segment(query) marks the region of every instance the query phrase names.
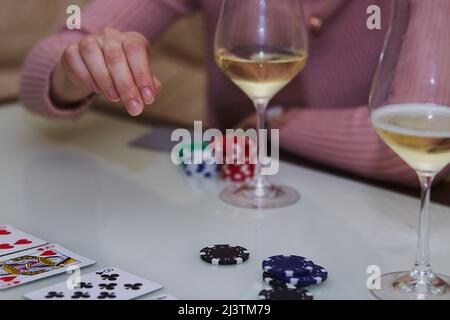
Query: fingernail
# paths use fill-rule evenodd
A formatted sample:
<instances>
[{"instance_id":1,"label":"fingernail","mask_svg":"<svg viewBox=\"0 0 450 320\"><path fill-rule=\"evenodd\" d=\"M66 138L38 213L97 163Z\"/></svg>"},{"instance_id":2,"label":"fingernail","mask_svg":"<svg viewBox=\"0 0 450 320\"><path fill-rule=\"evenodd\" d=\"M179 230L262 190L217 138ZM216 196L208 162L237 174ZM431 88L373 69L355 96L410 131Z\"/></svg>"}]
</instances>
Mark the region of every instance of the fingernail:
<instances>
[{"instance_id":1,"label":"fingernail","mask_svg":"<svg viewBox=\"0 0 450 320\"><path fill-rule=\"evenodd\" d=\"M110 89L108 92L108 98L114 102L116 102L120 100L120 98L116 90L114 89Z\"/></svg>"},{"instance_id":2,"label":"fingernail","mask_svg":"<svg viewBox=\"0 0 450 320\"><path fill-rule=\"evenodd\" d=\"M140 114L142 110L142 108L138 102L139 101L132 99L134 100L130 100L127 105L127 108L129 112L132 116L136 116Z\"/></svg>"},{"instance_id":3,"label":"fingernail","mask_svg":"<svg viewBox=\"0 0 450 320\"><path fill-rule=\"evenodd\" d=\"M153 79L155 84L157 88L158 93L161 89L161 83L158 79L154 77Z\"/></svg>"},{"instance_id":4,"label":"fingernail","mask_svg":"<svg viewBox=\"0 0 450 320\"><path fill-rule=\"evenodd\" d=\"M150 104L154 102L154 95L152 93L151 89L148 87L144 87L142 90L142 95L144 100L146 104Z\"/></svg>"}]
</instances>

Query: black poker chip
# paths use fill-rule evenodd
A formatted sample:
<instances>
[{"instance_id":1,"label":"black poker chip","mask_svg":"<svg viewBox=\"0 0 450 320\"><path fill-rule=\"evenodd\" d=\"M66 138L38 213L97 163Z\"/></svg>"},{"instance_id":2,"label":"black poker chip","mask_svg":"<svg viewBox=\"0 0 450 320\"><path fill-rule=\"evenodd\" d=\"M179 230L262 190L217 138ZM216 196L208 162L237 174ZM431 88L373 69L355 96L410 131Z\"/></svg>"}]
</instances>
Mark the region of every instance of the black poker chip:
<instances>
[{"instance_id":1,"label":"black poker chip","mask_svg":"<svg viewBox=\"0 0 450 320\"><path fill-rule=\"evenodd\" d=\"M288 288L295 289L301 287L290 283L287 283L283 281L278 279L269 273L267 272L263 272L263 281L268 285L274 288Z\"/></svg>"},{"instance_id":2,"label":"black poker chip","mask_svg":"<svg viewBox=\"0 0 450 320\"><path fill-rule=\"evenodd\" d=\"M231 265L240 264L248 260L250 255L247 249L243 247L239 246L233 246L226 244L221 244L219 245L215 245L211 247L207 247L203 248L200 252L200 256L202 260L211 264L220 265Z\"/></svg>"},{"instance_id":3,"label":"black poker chip","mask_svg":"<svg viewBox=\"0 0 450 320\"><path fill-rule=\"evenodd\" d=\"M307 290L302 288L298 288L294 289L294 288L279 287L277 288L273 288L269 290L262 290L258 296L259 300L313 300L313 295Z\"/></svg>"}]
</instances>

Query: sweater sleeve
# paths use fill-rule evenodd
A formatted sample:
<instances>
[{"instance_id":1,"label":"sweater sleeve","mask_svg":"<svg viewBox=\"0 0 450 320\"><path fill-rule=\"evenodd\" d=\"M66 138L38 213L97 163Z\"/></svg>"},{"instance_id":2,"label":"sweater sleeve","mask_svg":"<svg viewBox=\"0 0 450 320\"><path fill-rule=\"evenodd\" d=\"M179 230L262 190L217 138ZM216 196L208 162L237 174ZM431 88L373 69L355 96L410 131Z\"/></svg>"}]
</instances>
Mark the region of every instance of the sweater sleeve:
<instances>
[{"instance_id":1,"label":"sweater sleeve","mask_svg":"<svg viewBox=\"0 0 450 320\"><path fill-rule=\"evenodd\" d=\"M281 146L294 153L321 163L366 177L384 181L398 183L415 187L419 185L418 179L413 169L388 147L378 136L374 130L370 121L369 108L363 105L358 107L344 108L328 110L312 108L303 109L299 108L291 109L285 117L286 122L280 129L280 136ZM411 19L408 26L408 47L402 50L395 70L389 70L394 74L393 93L389 98L389 103L401 103L413 101L422 102L432 102L448 106L450 99L448 92L449 74L448 54L450 50L450 42L446 41L450 24L448 17L450 10L449 0L437 0L431 4L425 1L413 0L411 4ZM436 182L442 179L449 171L449 166L438 175ZM444 72L434 72L430 81L430 71L439 69ZM433 23L425 23L429 16L433 16ZM426 38L427 44L423 45Z\"/></svg>"},{"instance_id":2,"label":"sweater sleeve","mask_svg":"<svg viewBox=\"0 0 450 320\"><path fill-rule=\"evenodd\" d=\"M291 152L309 159L362 176L379 180L398 183L409 186L418 186L418 180L414 171L388 147L384 143L378 136L370 123L369 110L367 106L360 106L356 108L348 108L337 110L331 110L303 109L297 108L289 110L285 116L287 120L280 129L280 139L281 147Z\"/></svg>"},{"instance_id":3,"label":"sweater sleeve","mask_svg":"<svg viewBox=\"0 0 450 320\"><path fill-rule=\"evenodd\" d=\"M81 24L82 30L69 31L64 28L59 32L37 43L32 49L25 60L22 70L20 88L20 97L25 106L31 111L53 118L73 118L79 116L89 104L93 98L89 98L73 108L65 109L58 106L50 99L50 89L51 75L63 52L68 46L79 41L86 34L97 34L105 27L113 27L123 31L136 31L145 35L149 40L153 40L160 34L175 20L181 16L196 11L196 1L189 0L94 0L89 6L82 10Z\"/></svg>"}]
</instances>

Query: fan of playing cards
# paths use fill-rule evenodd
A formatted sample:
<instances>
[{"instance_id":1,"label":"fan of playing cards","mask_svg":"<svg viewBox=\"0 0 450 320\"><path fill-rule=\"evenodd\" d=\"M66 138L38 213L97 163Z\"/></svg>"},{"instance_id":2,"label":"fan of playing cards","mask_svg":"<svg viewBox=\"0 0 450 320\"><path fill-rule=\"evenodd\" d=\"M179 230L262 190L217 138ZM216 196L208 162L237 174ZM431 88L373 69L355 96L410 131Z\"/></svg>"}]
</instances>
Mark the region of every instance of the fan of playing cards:
<instances>
[{"instance_id":1,"label":"fan of playing cards","mask_svg":"<svg viewBox=\"0 0 450 320\"><path fill-rule=\"evenodd\" d=\"M95 264L95 262L72 252L56 244L48 244L43 240L7 225L0 225L0 290L10 288L66 272L70 269L81 268ZM99 270L82 276L76 281L65 281L56 285L25 294L25 298L35 300L125 300L137 298L162 288L160 284L147 280L114 267ZM152 300L175 300L172 295L162 295L150 298Z\"/></svg>"}]
</instances>

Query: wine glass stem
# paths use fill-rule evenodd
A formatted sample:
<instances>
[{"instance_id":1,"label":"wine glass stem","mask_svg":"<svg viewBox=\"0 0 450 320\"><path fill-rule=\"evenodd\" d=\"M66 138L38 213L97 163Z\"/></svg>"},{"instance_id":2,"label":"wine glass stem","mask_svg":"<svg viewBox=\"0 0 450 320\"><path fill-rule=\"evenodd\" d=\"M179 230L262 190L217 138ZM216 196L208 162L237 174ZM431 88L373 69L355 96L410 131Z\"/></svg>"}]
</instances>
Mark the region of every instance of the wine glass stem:
<instances>
[{"instance_id":1,"label":"wine glass stem","mask_svg":"<svg viewBox=\"0 0 450 320\"><path fill-rule=\"evenodd\" d=\"M255 174L254 178L255 188L255 195L258 197L264 197L266 194L266 187L267 183L266 180L262 174L262 166L265 153L266 143L266 139L263 139L262 134L264 133L263 130L266 129L266 111L269 101L265 99L254 100L257 116L257 147L256 145L257 153L257 157Z\"/></svg>"},{"instance_id":2,"label":"wine glass stem","mask_svg":"<svg viewBox=\"0 0 450 320\"><path fill-rule=\"evenodd\" d=\"M421 185L421 205L420 210L419 231L416 255L416 259L413 272L415 276L420 276L424 277L431 273L431 266L429 256L429 210L430 198L431 186L434 179L435 175L426 175L419 173L418 174Z\"/></svg>"}]
</instances>

